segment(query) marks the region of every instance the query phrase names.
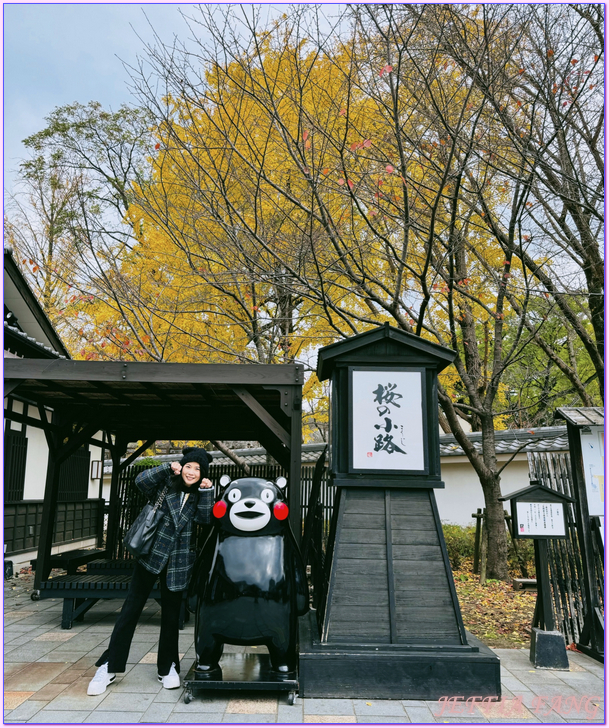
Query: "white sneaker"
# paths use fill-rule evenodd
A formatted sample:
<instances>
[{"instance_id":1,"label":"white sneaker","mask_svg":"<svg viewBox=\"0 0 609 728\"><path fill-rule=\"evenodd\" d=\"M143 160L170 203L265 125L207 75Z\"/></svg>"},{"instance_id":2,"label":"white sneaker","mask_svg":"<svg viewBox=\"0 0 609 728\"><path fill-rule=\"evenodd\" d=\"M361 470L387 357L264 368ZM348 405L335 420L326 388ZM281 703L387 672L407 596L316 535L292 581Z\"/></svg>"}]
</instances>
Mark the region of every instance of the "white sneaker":
<instances>
[{"instance_id":1,"label":"white sneaker","mask_svg":"<svg viewBox=\"0 0 609 728\"><path fill-rule=\"evenodd\" d=\"M158 675L159 682L162 682L164 689L174 689L180 687L180 678L175 668L175 663L172 663L170 670L168 674L164 676Z\"/></svg>"},{"instance_id":2,"label":"white sneaker","mask_svg":"<svg viewBox=\"0 0 609 728\"><path fill-rule=\"evenodd\" d=\"M107 686L111 684L115 679L116 675L108 672L108 663L105 663L98 668L95 675L90 682L87 691L87 695L94 696L102 694L106 691Z\"/></svg>"}]
</instances>

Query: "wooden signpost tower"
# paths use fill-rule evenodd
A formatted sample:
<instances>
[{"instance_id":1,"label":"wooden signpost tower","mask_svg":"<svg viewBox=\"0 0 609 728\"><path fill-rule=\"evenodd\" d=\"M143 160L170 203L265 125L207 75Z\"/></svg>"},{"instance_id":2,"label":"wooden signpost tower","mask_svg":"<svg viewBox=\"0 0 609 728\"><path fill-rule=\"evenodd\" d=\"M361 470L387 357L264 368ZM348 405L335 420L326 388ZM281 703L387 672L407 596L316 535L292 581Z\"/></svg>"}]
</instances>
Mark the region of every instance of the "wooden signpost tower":
<instances>
[{"instance_id":1,"label":"wooden signpost tower","mask_svg":"<svg viewBox=\"0 0 609 728\"><path fill-rule=\"evenodd\" d=\"M335 512L326 559L330 563L328 585L321 616L314 613L302 619L300 645L300 693L306 697L340 697L418 699L438 699L444 696L500 697L500 674L498 657L464 630L433 490L445 486L441 480L437 402L437 374L453 361L454 352L386 325L324 348L319 351L317 373L320 380L332 379L330 476L337 490Z\"/></svg>"}]
</instances>

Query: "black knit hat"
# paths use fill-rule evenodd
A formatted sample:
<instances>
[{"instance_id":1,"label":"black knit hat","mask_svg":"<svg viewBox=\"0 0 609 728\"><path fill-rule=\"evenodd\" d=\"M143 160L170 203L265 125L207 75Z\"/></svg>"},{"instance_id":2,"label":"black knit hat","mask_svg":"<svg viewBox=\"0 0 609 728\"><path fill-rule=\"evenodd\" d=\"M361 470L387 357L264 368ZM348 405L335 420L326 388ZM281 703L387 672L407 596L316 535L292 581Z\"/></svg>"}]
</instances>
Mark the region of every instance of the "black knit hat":
<instances>
[{"instance_id":1,"label":"black knit hat","mask_svg":"<svg viewBox=\"0 0 609 728\"><path fill-rule=\"evenodd\" d=\"M202 478L207 476L209 468L209 464L213 459L210 453L201 448L187 447L182 452L183 456L179 464L183 467L186 463L195 462L199 464Z\"/></svg>"}]
</instances>

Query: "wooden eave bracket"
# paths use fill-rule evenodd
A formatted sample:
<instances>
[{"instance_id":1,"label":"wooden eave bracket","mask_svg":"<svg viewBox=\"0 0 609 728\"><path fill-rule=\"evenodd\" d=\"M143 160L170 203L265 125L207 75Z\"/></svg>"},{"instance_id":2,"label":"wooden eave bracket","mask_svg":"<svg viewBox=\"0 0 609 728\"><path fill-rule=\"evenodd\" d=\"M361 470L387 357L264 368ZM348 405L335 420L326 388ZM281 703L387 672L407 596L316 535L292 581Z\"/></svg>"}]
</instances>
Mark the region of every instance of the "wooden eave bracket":
<instances>
[{"instance_id":1,"label":"wooden eave bracket","mask_svg":"<svg viewBox=\"0 0 609 728\"><path fill-rule=\"evenodd\" d=\"M276 420L258 401L246 388L238 386L231 387L235 393L248 407L268 428L282 443L285 447L290 448L290 435L286 429L279 424Z\"/></svg>"}]
</instances>

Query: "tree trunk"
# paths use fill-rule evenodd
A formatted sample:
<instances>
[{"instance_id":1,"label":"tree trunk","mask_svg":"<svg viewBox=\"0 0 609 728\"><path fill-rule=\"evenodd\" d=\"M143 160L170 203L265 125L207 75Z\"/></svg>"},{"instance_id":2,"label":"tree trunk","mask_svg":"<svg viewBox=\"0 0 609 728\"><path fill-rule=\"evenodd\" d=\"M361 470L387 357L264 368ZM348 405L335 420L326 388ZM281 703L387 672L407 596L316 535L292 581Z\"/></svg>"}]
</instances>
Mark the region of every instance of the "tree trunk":
<instances>
[{"instance_id":1,"label":"tree trunk","mask_svg":"<svg viewBox=\"0 0 609 728\"><path fill-rule=\"evenodd\" d=\"M486 514L486 524L488 539L486 575L488 579L508 580L507 562L508 546L507 535L504 518L504 504L498 500L501 496L500 483L500 476L492 472L488 477L480 478L485 500Z\"/></svg>"}]
</instances>

